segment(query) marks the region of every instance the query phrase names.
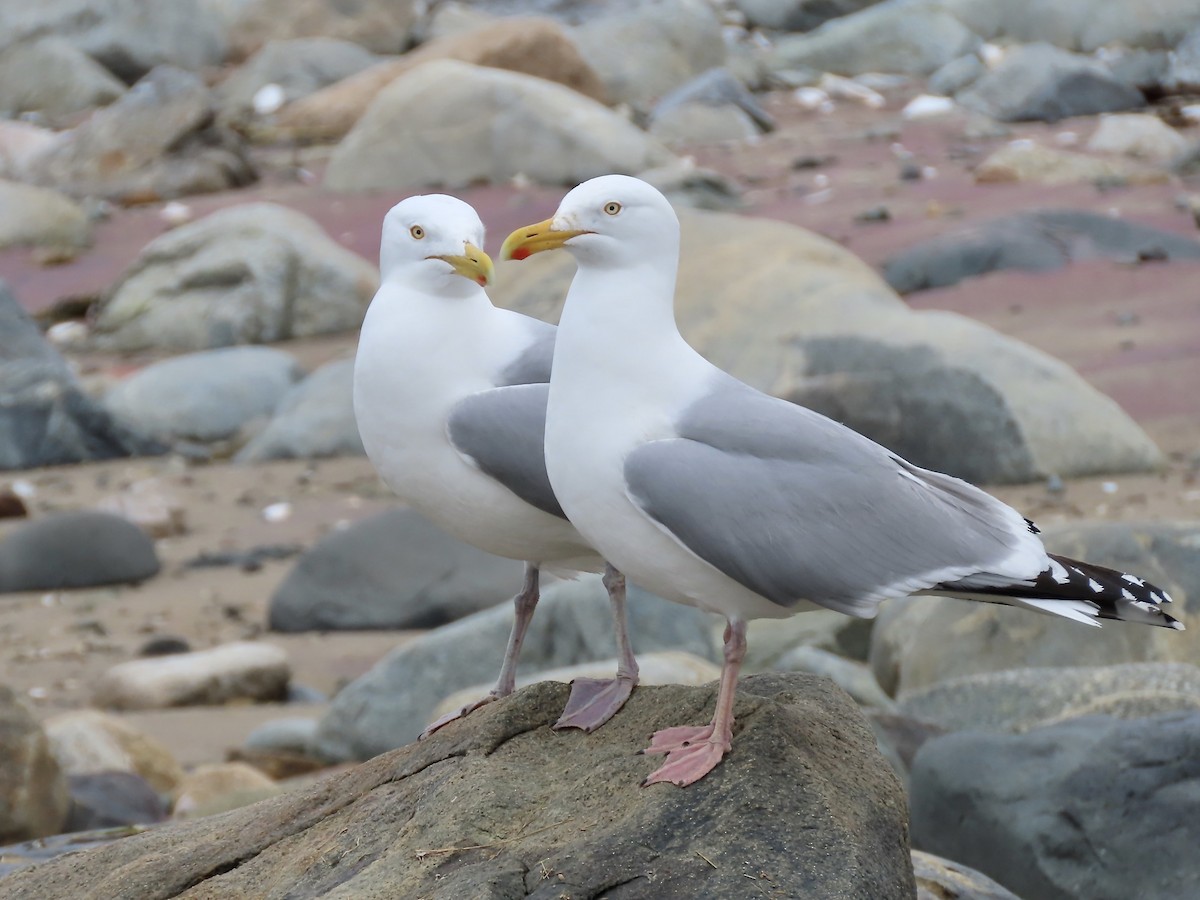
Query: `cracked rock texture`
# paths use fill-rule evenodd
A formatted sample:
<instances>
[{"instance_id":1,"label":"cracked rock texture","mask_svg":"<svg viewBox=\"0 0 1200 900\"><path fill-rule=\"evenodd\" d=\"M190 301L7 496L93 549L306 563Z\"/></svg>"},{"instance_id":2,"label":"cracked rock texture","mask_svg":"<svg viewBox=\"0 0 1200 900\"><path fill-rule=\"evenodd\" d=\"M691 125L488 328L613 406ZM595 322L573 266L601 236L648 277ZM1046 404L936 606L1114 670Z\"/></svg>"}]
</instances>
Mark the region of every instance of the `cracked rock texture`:
<instances>
[{"instance_id":1,"label":"cracked rock texture","mask_svg":"<svg viewBox=\"0 0 1200 900\"><path fill-rule=\"evenodd\" d=\"M3 896L13 899L84 895L111 898L351 898L569 898L630 898L863 897L886 900L916 897L902 791L852 700L825 678L797 675L748 677L740 685L734 751L710 776L688 789L638 785L657 763L637 753L655 729L704 721L711 713L716 686L639 688L619 716L593 735L549 729L566 701L567 686L540 682L434 735L305 788L222 815L158 829L16 872L3 881Z\"/></svg>"}]
</instances>

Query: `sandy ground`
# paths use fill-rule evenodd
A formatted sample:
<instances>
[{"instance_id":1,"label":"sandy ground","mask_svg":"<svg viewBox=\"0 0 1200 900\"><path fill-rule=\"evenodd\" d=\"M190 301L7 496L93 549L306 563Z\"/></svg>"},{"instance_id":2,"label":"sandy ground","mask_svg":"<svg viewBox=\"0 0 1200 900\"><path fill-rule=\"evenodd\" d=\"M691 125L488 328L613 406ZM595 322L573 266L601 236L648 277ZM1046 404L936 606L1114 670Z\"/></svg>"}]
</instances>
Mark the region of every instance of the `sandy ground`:
<instances>
[{"instance_id":1,"label":"sandy ground","mask_svg":"<svg viewBox=\"0 0 1200 900\"><path fill-rule=\"evenodd\" d=\"M33 513L88 507L131 482L157 476L186 509L187 533L158 542L163 574L142 586L0 597L0 679L27 697L39 716L86 706L94 678L156 636L178 636L197 649L236 639L264 638L288 650L297 683L330 695L412 634L394 632L279 635L263 633L267 604L293 561L267 561L259 571L186 568L185 562L203 552L292 543L309 546L333 527L385 508L391 501L365 459L280 463L248 467L219 464L190 466L170 457L1 474L0 485L24 480L34 487ZM958 310L1065 360L1120 403L1160 444L1170 461L1162 474L1075 480L1056 498L1039 485L999 488L995 493L1044 525L1073 520L1200 519L1200 307L1194 295L1200 268L1186 263L1125 267L1098 261L1051 274L1002 273L911 298L914 307ZM1152 185L1101 193L1090 187L975 186L968 165L1000 140L964 141L961 122L900 125L894 113L843 107L830 118L814 119L789 107L783 95L768 100L783 127L754 145L696 150L697 159L748 184L750 211L809 226L842 242L872 264L921 238L1006 212L1041 206L1110 210L1188 235L1196 228L1175 202L1184 184ZM44 269L28 251L0 251L0 272L31 311L44 310L64 298L97 295L108 286L148 240L165 229L155 207L121 211L98 229L96 246L69 264ZM381 214L402 196L341 196L301 183L289 174L297 161L320 172L322 151L298 157L277 151L263 154L268 173L262 184L243 192L188 199L197 215L249 199L273 199L314 215L337 239L368 258L375 258ZM185 764L218 760L258 723L272 717L319 714L322 707L292 705L179 710L128 715L137 726L166 741ZM480 208L495 249L509 229L552 212L561 190L474 188L461 194ZM308 368L353 352L353 335L286 345ZM939 172L935 179L914 183L899 181L896 141ZM78 360L85 372L113 376L145 363L146 357L120 359L86 355ZM1075 127L1086 137L1095 123L1087 120L1058 126L1022 126L1015 135L1046 136ZM893 219L880 225L854 222L854 214L883 202ZM261 509L281 500L293 504L290 519L270 524ZM812 203L818 172L827 175L834 189L827 202ZM835 157L817 169L793 169L791 161L804 156ZM885 132L881 138L864 135L869 127Z\"/></svg>"}]
</instances>

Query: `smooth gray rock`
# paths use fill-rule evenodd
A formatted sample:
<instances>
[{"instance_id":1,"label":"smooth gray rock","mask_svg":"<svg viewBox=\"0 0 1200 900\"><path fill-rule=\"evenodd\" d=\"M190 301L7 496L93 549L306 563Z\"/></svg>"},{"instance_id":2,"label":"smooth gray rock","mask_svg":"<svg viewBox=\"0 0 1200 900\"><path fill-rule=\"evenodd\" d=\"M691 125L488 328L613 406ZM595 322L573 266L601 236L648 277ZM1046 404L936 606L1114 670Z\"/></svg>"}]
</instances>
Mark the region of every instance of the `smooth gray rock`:
<instances>
[{"instance_id":1,"label":"smooth gray rock","mask_svg":"<svg viewBox=\"0 0 1200 900\"><path fill-rule=\"evenodd\" d=\"M17 182L0 179L0 248L12 246L35 245L67 250L74 250L87 246L91 241L92 234L91 225L82 207L56 191Z\"/></svg>"},{"instance_id":2,"label":"smooth gray rock","mask_svg":"<svg viewBox=\"0 0 1200 900\"><path fill-rule=\"evenodd\" d=\"M72 805L63 831L75 832L123 826L151 824L166 820L168 811L166 802L142 777L131 772L111 771L67 776L67 782Z\"/></svg>"},{"instance_id":3,"label":"smooth gray rock","mask_svg":"<svg viewBox=\"0 0 1200 900\"><path fill-rule=\"evenodd\" d=\"M956 101L964 106L1005 122L1037 120L1055 122L1065 118L1136 109L1145 106L1145 98L1139 90L1114 76L1091 58L1071 53L1046 43L1037 43L1011 49L999 65L956 95Z\"/></svg>"},{"instance_id":4,"label":"smooth gray rock","mask_svg":"<svg viewBox=\"0 0 1200 900\"><path fill-rule=\"evenodd\" d=\"M1050 551L1132 573L1167 589L1175 600L1170 611L1189 626L1187 631L1107 621L1100 630L1051 616L996 605L933 597L918 597L890 601L883 606L872 633L870 660L880 685L891 694L915 691L946 680L974 674L1018 669L1099 666L1139 662L1193 662L1200 657L1198 630L1192 624L1200 613L1200 555L1195 552L1200 529L1195 522L1090 523L1046 528L1043 537Z\"/></svg>"},{"instance_id":5,"label":"smooth gray rock","mask_svg":"<svg viewBox=\"0 0 1200 900\"><path fill-rule=\"evenodd\" d=\"M749 91L727 68L719 67L707 71L670 92L656 104L650 115L650 126L676 108L692 104L714 107L734 106L744 112L762 132L772 131L775 126L774 120Z\"/></svg>"},{"instance_id":6,"label":"smooth gray rock","mask_svg":"<svg viewBox=\"0 0 1200 900\"><path fill-rule=\"evenodd\" d=\"M865 663L848 659L818 647L807 645L800 645L785 653L775 665L775 671L786 672L802 671L830 678L860 705L890 711L895 705L891 698L879 687L870 668Z\"/></svg>"},{"instance_id":7,"label":"smooth gray rock","mask_svg":"<svg viewBox=\"0 0 1200 900\"><path fill-rule=\"evenodd\" d=\"M275 592L269 604L269 627L274 631L344 630L432 628L494 606L514 596L521 587L523 563L486 554L444 533L411 509L398 509L364 519L344 529L332 532L305 553Z\"/></svg>"},{"instance_id":8,"label":"smooth gray rock","mask_svg":"<svg viewBox=\"0 0 1200 900\"><path fill-rule=\"evenodd\" d=\"M804 32L812 30L828 21L852 14L881 2L881 0L735 0L734 4L745 16L748 25L777 31Z\"/></svg>"},{"instance_id":9,"label":"smooth gray rock","mask_svg":"<svg viewBox=\"0 0 1200 900\"><path fill-rule=\"evenodd\" d=\"M650 135L672 148L696 145L733 142L746 142L757 138L760 132L756 124L748 115L735 105L714 106L706 103L688 102L671 108L656 118L649 126Z\"/></svg>"},{"instance_id":10,"label":"smooth gray rock","mask_svg":"<svg viewBox=\"0 0 1200 900\"><path fill-rule=\"evenodd\" d=\"M57 833L65 822L70 803L65 779L50 750L46 735L30 711L22 705L9 687L0 684L0 812L0 841L10 842L42 837Z\"/></svg>"},{"instance_id":11,"label":"smooth gray rock","mask_svg":"<svg viewBox=\"0 0 1200 900\"><path fill-rule=\"evenodd\" d=\"M365 454L354 413L352 399L353 359L326 364L289 390L279 402L268 425L240 450L235 459L238 463L249 463L277 459L306 459Z\"/></svg>"},{"instance_id":12,"label":"smooth gray rock","mask_svg":"<svg viewBox=\"0 0 1200 900\"><path fill-rule=\"evenodd\" d=\"M422 65L394 80L376 96L366 112L333 153L324 180L329 189L354 191L439 186L452 189L479 182L503 184L519 174L544 184L573 184L602 174L633 173L668 163L674 158L666 148L609 108L561 85L526 75L449 60L436 60Z\"/></svg>"},{"instance_id":13,"label":"smooth gray rock","mask_svg":"<svg viewBox=\"0 0 1200 900\"><path fill-rule=\"evenodd\" d=\"M62 116L110 103L125 93L125 85L106 69L64 38L48 36L39 39L13 44L0 51L0 110L12 114L35 111L51 116Z\"/></svg>"},{"instance_id":14,"label":"smooth gray rock","mask_svg":"<svg viewBox=\"0 0 1200 900\"><path fill-rule=\"evenodd\" d=\"M969 53L946 63L931 75L928 82L928 93L945 96L952 96L975 82L987 72L987 68L977 53Z\"/></svg>"},{"instance_id":15,"label":"smooth gray rock","mask_svg":"<svg viewBox=\"0 0 1200 900\"><path fill-rule=\"evenodd\" d=\"M227 26L234 51L245 57L271 41L318 37L351 41L379 54L395 54L404 52L412 42L413 31L429 6L410 0L275 0L208 0L228 7Z\"/></svg>"},{"instance_id":16,"label":"smooth gray rock","mask_svg":"<svg viewBox=\"0 0 1200 900\"><path fill-rule=\"evenodd\" d=\"M1082 210L1044 210L1014 214L955 229L912 246L886 260L882 271L889 285L902 294L952 285L962 280L1000 270L1051 271L1081 260L1108 259L1128 264L1151 255L1155 258L1180 259L1200 259L1200 243L1185 236L1127 220Z\"/></svg>"},{"instance_id":17,"label":"smooth gray rock","mask_svg":"<svg viewBox=\"0 0 1200 900\"><path fill-rule=\"evenodd\" d=\"M131 351L156 347L180 350L198 350L244 343L265 343L357 329L379 282L376 267L329 238L314 219L272 203L252 203L228 208L168 232L150 242L98 305L92 333L95 344L105 350Z\"/></svg>"},{"instance_id":18,"label":"smooth gray rock","mask_svg":"<svg viewBox=\"0 0 1200 900\"><path fill-rule=\"evenodd\" d=\"M321 756L334 761L367 758L415 739L431 719L431 713L441 698L461 688L495 679L514 617L511 604L506 603L437 629L392 652L370 671L338 693L319 727L316 748ZM598 576L584 576L577 580L555 584L544 591L526 638L521 658L521 672L532 672L615 657L610 606ZM710 631L713 619L707 614L654 597L630 585L629 592L630 631L635 652L680 649L708 659L716 659L716 649Z\"/></svg>"},{"instance_id":19,"label":"smooth gray rock","mask_svg":"<svg viewBox=\"0 0 1200 900\"><path fill-rule=\"evenodd\" d=\"M167 64L153 70L116 101L94 114L33 160L29 167L30 179L44 186L55 187L74 196L96 196L120 202L145 202L248 185L258 177L243 143L232 131L214 125L215 103L200 77Z\"/></svg>"},{"instance_id":20,"label":"smooth gray rock","mask_svg":"<svg viewBox=\"0 0 1200 900\"><path fill-rule=\"evenodd\" d=\"M913 766L911 800L913 846L966 864L995 879L1026 900L1173 900L1200 895L1200 862L1196 855L1195 785L1200 777L1200 713L1192 712L1125 721L1102 716L1082 718L1019 735L961 732L929 740L919 751Z\"/></svg>"},{"instance_id":21,"label":"smooth gray rock","mask_svg":"<svg viewBox=\"0 0 1200 900\"><path fill-rule=\"evenodd\" d=\"M919 850L915 850L911 853L917 885L917 900L1022 900L1016 895L985 875L966 866Z\"/></svg>"},{"instance_id":22,"label":"smooth gray rock","mask_svg":"<svg viewBox=\"0 0 1200 900\"><path fill-rule=\"evenodd\" d=\"M21 469L160 452L164 449L157 442L130 431L82 391L63 358L43 338L39 329L23 310L4 283L0 281L0 470Z\"/></svg>"},{"instance_id":23,"label":"smooth gray rock","mask_svg":"<svg viewBox=\"0 0 1200 900\"><path fill-rule=\"evenodd\" d=\"M318 724L318 719L305 717L295 717L269 721L255 728L242 742L243 749L257 751L284 752L309 755L314 741Z\"/></svg>"},{"instance_id":24,"label":"smooth gray rock","mask_svg":"<svg viewBox=\"0 0 1200 900\"><path fill-rule=\"evenodd\" d=\"M100 512L80 511L57 513L21 523L0 542L0 593L24 591L48 591L140 582L157 575L160 566L152 541L137 527L122 517Z\"/></svg>"},{"instance_id":25,"label":"smooth gray rock","mask_svg":"<svg viewBox=\"0 0 1200 900\"><path fill-rule=\"evenodd\" d=\"M107 392L104 403L113 414L143 433L151 434L165 441L187 440L205 443L230 439L246 424L260 417L269 416L289 389L302 375L299 365L289 353L265 347L232 347L184 355L152 364L126 377Z\"/></svg>"},{"instance_id":26,"label":"smooth gray rock","mask_svg":"<svg viewBox=\"0 0 1200 900\"><path fill-rule=\"evenodd\" d=\"M674 206L717 211L727 211L737 209L744 205L741 188L731 179L713 170L697 167L682 161L638 173L639 178L652 185L665 195Z\"/></svg>"}]
</instances>

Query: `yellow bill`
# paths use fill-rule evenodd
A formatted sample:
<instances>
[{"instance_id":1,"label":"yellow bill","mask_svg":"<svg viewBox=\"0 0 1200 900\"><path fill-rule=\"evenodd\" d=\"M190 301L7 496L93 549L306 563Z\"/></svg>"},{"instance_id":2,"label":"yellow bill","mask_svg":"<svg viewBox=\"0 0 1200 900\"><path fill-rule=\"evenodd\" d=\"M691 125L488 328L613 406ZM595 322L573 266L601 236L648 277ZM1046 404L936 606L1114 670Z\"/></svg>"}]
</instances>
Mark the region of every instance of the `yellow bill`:
<instances>
[{"instance_id":1,"label":"yellow bill","mask_svg":"<svg viewBox=\"0 0 1200 900\"><path fill-rule=\"evenodd\" d=\"M456 274L463 276L485 287L494 280L494 265L490 257L483 250L467 242L462 255L444 255L429 257L447 262Z\"/></svg>"},{"instance_id":2,"label":"yellow bill","mask_svg":"<svg viewBox=\"0 0 1200 900\"><path fill-rule=\"evenodd\" d=\"M569 239L588 232L581 230L554 230L552 218L547 220L520 228L512 232L503 243L500 255L501 260L523 260L536 253L561 248Z\"/></svg>"}]
</instances>

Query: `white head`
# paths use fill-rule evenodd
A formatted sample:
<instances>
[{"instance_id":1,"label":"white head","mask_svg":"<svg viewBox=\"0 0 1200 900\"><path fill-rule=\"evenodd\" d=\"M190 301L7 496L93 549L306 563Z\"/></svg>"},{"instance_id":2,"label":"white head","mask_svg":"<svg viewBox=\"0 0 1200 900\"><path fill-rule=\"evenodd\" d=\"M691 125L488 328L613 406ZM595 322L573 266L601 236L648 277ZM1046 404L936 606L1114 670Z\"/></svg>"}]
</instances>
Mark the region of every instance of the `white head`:
<instances>
[{"instance_id":1,"label":"white head","mask_svg":"<svg viewBox=\"0 0 1200 900\"><path fill-rule=\"evenodd\" d=\"M396 280L438 294L466 295L480 290L493 279L493 261L480 249L484 242L484 227L477 213L469 204L448 195L432 194L411 197L394 206L384 217L381 242L380 265L383 281Z\"/></svg>"},{"instance_id":2,"label":"white head","mask_svg":"<svg viewBox=\"0 0 1200 900\"><path fill-rule=\"evenodd\" d=\"M622 175L610 175L592 179L576 187L565 196L551 219L514 231L504 242L500 259L521 259L545 250L564 248L573 254L581 266L609 268L643 265L649 260L677 261L679 250L679 221L670 204L659 191L639 179Z\"/></svg>"}]
</instances>

